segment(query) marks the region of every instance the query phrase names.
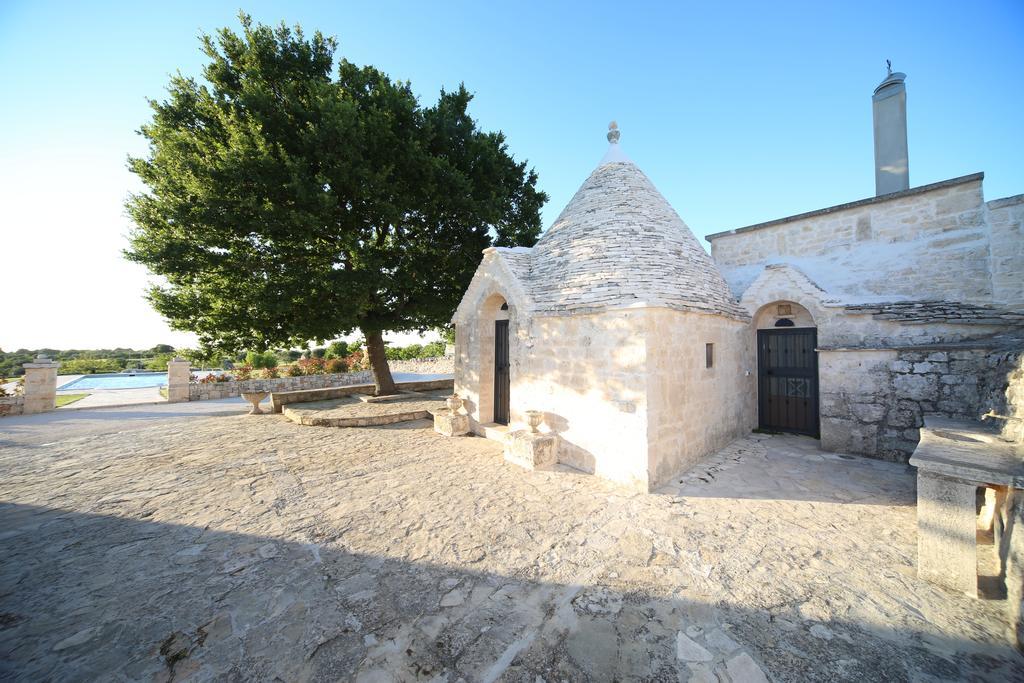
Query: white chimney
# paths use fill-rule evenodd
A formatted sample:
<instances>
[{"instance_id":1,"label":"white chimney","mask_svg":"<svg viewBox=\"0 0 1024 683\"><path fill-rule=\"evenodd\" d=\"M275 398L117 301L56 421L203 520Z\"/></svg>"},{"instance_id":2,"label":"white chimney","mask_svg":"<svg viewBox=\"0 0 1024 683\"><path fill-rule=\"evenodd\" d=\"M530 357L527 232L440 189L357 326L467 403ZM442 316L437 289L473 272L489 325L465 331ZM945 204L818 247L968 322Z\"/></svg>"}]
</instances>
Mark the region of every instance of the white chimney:
<instances>
[{"instance_id":1,"label":"white chimney","mask_svg":"<svg viewBox=\"0 0 1024 683\"><path fill-rule=\"evenodd\" d=\"M909 168L907 139L905 74L891 71L891 63L887 60L889 72L886 79L875 89L873 96L873 114L876 196L882 195L909 189Z\"/></svg>"}]
</instances>

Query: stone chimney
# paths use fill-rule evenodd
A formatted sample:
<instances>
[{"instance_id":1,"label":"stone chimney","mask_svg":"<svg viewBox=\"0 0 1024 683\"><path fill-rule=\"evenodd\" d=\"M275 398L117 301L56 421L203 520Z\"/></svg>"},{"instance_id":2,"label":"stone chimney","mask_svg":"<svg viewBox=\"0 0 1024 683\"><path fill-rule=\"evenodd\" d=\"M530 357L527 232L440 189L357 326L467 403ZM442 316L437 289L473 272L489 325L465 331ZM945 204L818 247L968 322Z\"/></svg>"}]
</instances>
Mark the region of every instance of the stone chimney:
<instances>
[{"instance_id":1,"label":"stone chimney","mask_svg":"<svg viewBox=\"0 0 1024 683\"><path fill-rule=\"evenodd\" d=\"M887 60L888 76L875 90L873 96L873 116L876 196L878 196L909 189L909 168L907 139L905 74L891 71L891 63Z\"/></svg>"}]
</instances>

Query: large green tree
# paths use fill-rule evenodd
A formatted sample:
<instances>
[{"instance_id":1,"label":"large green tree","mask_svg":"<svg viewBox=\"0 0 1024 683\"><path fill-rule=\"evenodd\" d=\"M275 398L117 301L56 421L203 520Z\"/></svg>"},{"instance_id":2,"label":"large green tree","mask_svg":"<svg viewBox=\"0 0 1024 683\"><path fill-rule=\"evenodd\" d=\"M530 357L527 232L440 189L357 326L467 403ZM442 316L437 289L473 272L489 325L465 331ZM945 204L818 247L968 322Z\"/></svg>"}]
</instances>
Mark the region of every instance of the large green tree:
<instances>
[{"instance_id":1,"label":"large green tree","mask_svg":"<svg viewBox=\"0 0 1024 683\"><path fill-rule=\"evenodd\" d=\"M540 232L540 210L547 196L536 189L536 174L510 155L502 132L482 132L467 111L472 95L463 87L441 94L433 106L421 106L408 82L395 82L376 68L333 59L337 41L318 32L308 39L299 28L259 26L243 14L241 34L226 28L200 39L207 59L202 82L179 74L171 79L167 100L150 102L154 118L140 129L149 144L149 156L128 160L148 190L130 197L126 207L136 226L126 256L161 276L164 283L151 287L147 298L175 329L196 331L203 347L227 352L290 346L362 331L379 393L392 393L395 387L386 361L382 332L433 328L447 323L479 261L482 248L534 244Z\"/></svg>"}]
</instances>

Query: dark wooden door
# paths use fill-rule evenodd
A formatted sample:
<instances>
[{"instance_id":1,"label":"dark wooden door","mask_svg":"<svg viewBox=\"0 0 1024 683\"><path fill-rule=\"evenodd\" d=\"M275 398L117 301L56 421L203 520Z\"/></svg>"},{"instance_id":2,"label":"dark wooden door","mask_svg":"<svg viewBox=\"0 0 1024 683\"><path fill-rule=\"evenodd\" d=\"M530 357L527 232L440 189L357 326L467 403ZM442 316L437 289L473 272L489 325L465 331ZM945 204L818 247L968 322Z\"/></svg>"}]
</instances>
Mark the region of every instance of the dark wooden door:
<instances>
[{"instance_id":1,"label":"dark wooden door","mask_svg":"<svg viewBox=\"0 0 1024 683\"><path fill-rule=\"evenodd\" d=\"M503 425L507 425L509 421L510 378L509 369L509 320L496 320L495 326L494 404L494 422Z\"/></svg>"},{"instance_id":2,"label":"dark wooden door","mask_svg":"<svg viewBox=\"0 0 1024 683\"><path fill-rule=\"evenodd\" d=\"M816 348L816 328L795 328L787 329L761 330L757 331L759 425L762 429L789 432L819 436L818 383L818 368Z\"/></svg>"}]
</instances>

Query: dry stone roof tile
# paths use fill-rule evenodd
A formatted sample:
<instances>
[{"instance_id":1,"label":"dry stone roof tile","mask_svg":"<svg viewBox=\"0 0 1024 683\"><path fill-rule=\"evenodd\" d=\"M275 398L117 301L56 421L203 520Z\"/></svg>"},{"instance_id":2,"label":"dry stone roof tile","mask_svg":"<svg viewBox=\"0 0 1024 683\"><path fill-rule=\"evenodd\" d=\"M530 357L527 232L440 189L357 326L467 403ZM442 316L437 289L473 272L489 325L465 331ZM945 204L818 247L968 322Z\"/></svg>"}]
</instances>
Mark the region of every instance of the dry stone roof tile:
<instances>
[{"instance_id":1,"label":"dry stone roof tile","mask_svg":"<svg viewBox=\"0 0 1024 683\"><path fill-rule=\"evenodd\" d=\"M693 234L641 170L629 160L601 164L586 180L564 210L532 250L498 249L500 256L528 292L538 312L562 313L585 312L636 305L653 306L718 314L744 319L749 317L733 298L724 278Z\"/></svg>"}]
</instances>

